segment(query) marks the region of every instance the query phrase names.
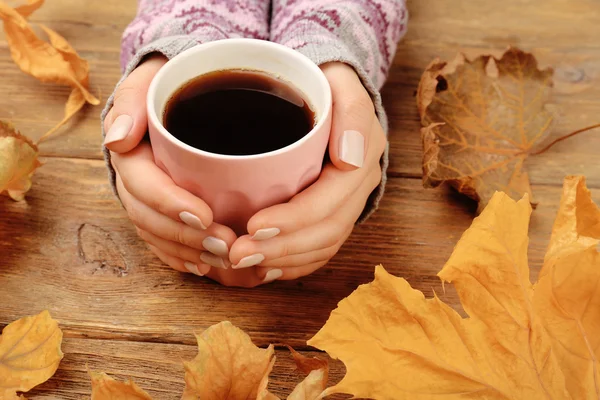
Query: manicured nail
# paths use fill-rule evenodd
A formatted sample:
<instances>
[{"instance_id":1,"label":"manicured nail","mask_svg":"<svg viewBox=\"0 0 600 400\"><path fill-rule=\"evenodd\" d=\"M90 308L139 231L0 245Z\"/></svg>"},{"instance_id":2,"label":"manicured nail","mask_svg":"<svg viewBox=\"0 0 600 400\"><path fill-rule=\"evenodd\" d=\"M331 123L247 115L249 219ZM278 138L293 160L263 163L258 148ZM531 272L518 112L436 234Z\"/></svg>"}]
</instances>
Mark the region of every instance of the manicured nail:
<instances>
[{"instance_id":1,"label":"manicured nail","mask_svg":"<svg viewBox=\"0 0 600 400\"><path fill-rule=\"evenodd\" d=\"M261 229L255 232L255 233L252 237L253 240L259 241L266 240L272 238L276 236L280 233L280 229L276 228L264 228L266 229Z\"/></svg>"},{"instance_id":2,"label":"manicured nail","mask_svg":"<svg viewBox=\"0 0 600 400\"><path fill-rule=\"evenodd\" d=\"M200 259L205 263L213 267L222 269L226 269L229 267L228 266L222 258L217 256L214 254L208 252L204 252L202 253L201 254Z\"/></svg>"},{"instance_id":3,"label":"manicured nail","mask_svg":"<svg viewBox=\"0 0 600 400\"><path fill-rule=\"evenodd\" d=\"M278 279L283 275L283 271L280 269L273 269L268 271L263 281L263 283L269 283Z\"/></svg>"},{"instance_id":4,"label":"manicured nail","mask_svg":"<svg viewBox=\"0 0 600 400\"><path fill-rule=\"evenodd\" d=\"M265 256L261 254L256 254L249 256L245 257L242 259L240 261L237 265L232 266L233 269L241 269L251 267L261 263L265 258Z\"/></svg>"},{"instance_id":5,"label":"manicured nail","mask_svg":"<svg viewBox=\"0 0 600 400\"><path fill-rule=\"evenodd\" d=\"M213 237L208 236L204 239L202 243L203 247L208 251L218 256L223 257L229 257L229 252L228 245L223 240Z\"/></svg>"},{"instance_id":6,"label":"manicured nail","mask_svg":"<svg viewBox=\"0 0 600 400\"><path fill-rule=\"evenodd\" d=\"M123 114L117 117L106 134L104 141L105 146L112 143L120 141L126 138L130 131L133 126L133 119L128 115Z\"/></svg>"},{"instance_id":7,"label":"manicured nail","mask_svg":"<svg viewBox=\"0 0 600 400\"><path fill-rule=\"evenodd\" d=\"M206 274L201 272L200 271L197 265L193 263L189 262L185 261L187 262L184 262L184 265L187 270L193 274L200 276L204 276Z\"/></svg>"},{"instance_id":8,"label":"manicured nail","mask_svg":"<svg viewBox=\"0 0 600 400\"><path fill-rule=\"evenodd\" d=\"M340 144L340 159L346 163L361 168L364 162L365 142L364 136L359 131L349 130L343 133Z\"/></svg>"},{"instance_id":9,"label":"manicured nail","mask_svg":"<svg viewBox=\"0 0 600 400\"><path fill-rule=\"evenodd\" d=\"M189 212L185 211L184 211L179 214L180 219L186 224L191 227L197 229L204 230L208 229L206 227L198 217Z\"/></svg>"}]
</instances>

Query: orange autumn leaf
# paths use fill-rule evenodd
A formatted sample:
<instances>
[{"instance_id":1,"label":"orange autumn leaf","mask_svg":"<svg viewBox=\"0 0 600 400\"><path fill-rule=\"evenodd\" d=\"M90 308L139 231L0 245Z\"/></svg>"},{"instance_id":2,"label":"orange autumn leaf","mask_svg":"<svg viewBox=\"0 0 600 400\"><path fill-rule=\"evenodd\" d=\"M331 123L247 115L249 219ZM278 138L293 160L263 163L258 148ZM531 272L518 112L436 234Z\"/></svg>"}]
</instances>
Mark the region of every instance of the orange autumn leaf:
<instances>
[{"instance_id":1,"label":"orange autumn leaf","mask_svg":"<svg viewBox=\"0 0 600 400\"><path fill-rule=\"evenodd\" d=\"M462 237L449 260L439 274L442 281L454 283L464 309L469 317L464 318L437 297L426 299L420 291L412 289L407 281L388 274L381 266L376 269L374 282L360 287L334 310L326 324L309 343L346 363L347 374L339 384L326 390L324 394L347 393L359 397L382 399L529 399L597 399L600 395L600 261L597 247L600 242L600 212L593 202L582 177L570 177L565 180L562 200L545 261L537 283L530 284L527 257L528 240L527 235L531 207L526 196L516 203L503 193L495 193L489 204Z\"/></svg>"},{"instance_id":2,"label":"orange autumn leaf","mask_svg":"<svg viewBox=\"0 0 600 400\"><path fill-rule=\"evenodd\" d=\"M45 0L28 0L27 3L16 7L15 6L15 10L21 15L26 18L43 5L44 1Z\"/></svg>"},{"instance_id":3,"label":"orange autumn leaf","mask_svg":"<svg viewBox=\"0 0 600 400\"><path fill-rule=\"evenodd\" d=\"M52 319L49 312L45 311L37 315L23 318L11 323L4 328L0 337L0 400L15 399L22 398L16 392L25 392L44 382L54 375L63 356L61 349L62 333L56 321Z\"/></svg>"},{"instance_id":4,"label":"orange autumn leaf","mask_svg":"<svg viewBox=\"0 0 600 400\"><path fill-rule=\"evenodd\" d=\"M182 399L222 400L227 399L256 399L259 392L259 386L268 376L274 360L274 349L272 345L265 349L261 349L255 346L247 334L226 321L210 327L201 334L196 335L198 346L198 354L192 361L184 362L186 387Z\"/></svg>"},{"instance_id":5,"label":"orange autumn leaf","mask_svg":"<svg viewBox=\"0 0 600 400\"><path fill-rule=\"evenodd\" d=\"M485 54L470 62L460 55L450 63L434 60L423 73L417 92L417 103L423 127L421 131L423 147L423 182L425 187L435 187L446 181L460 191L479 202L479 212L483 209L496 191L503 191L512 198L520 198L527 193L534 204L528 175L524 167L525 158L552 142L551 132L558 118L557 107L550 103L553 70L549 68L540 71L533 55L511 47L499 60Z\"/></svg>"},{"instance_id":6,"label":"orange autumn leaf","mask_svg":"<svg viewBox=\"0 0 600 400\"><path fill-rule=\"evenodd\" d=\"M199 354L191 361L184 363L186 384L182 399L223 400L281 400L268 391L268 378L275 364L274 349L272 345L265 349L261 349L255 346L247 334L227 321L210 327L197 337ZM319 400L327 382L328 368L328 361L303 356L290 348L299 370L309 375L298 385L286 400ZM102 373L90 373L92 380L92 400L109 400L130 399L151 400L150 396L131 381L124 383L116 381Z\"/></svg>"},{"instance_id":7,"label":"orange autumn leaf","mask_svg":"<svg viewBox=\"0 0 600 400\"><path fill-rule=\"evenodd\" d=\"M31 188L31 177L33 173L41 164L38 159L38 148L31 140L17 132L9 125L0 120L0 193L7 193L13 200L24 200L24 194Z\"/></svg>"},{"instance_id":8,"label":"orange autumn leaf","mask_svg":"<svg viewBox=\"0 0 600 400\"><path fill-rule=\"evenodd\" d=\"M43 4L43 0L29 0L29 3L13 9L0 0L0 18L4 23L4 29L13 60L23 71L43 82L56 83L71 86L73 90L65 107L65 115L62 121L47 133L40 140L44 139L54 132L71 118L87 102L94 105L99 104L99 100L89 92L89 66L87 61L83 60L62 36L44 25L40 25L50 39L50 43L45 42L37 36L25 18Z\"/></svg>"},{"instance_id":9,"label":"orange autumn leaf","mask_svg":"<svg viewBox=\"0 0 600 400\"><path fill-rule=\"evenodd\" d=\"M133 381L123 382L116 381L104 373L100 372L89 372L92 384L92 389L91 400L151 400L150 395L137 386Z\"/></svg>"}]
</instances>

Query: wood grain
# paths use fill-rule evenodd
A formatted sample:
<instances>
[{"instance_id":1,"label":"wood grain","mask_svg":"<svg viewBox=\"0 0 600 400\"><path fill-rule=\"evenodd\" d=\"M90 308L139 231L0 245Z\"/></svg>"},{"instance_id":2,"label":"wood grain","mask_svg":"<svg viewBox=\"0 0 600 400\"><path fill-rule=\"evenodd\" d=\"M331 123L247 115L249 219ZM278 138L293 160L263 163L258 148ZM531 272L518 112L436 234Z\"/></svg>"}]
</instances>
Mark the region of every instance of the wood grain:
<instances>
[{"instance_id":1,"label":"wood grain","mask_svg":"<svg viewBox=\"0 0 600 400\"><path fill-rule=\"evenodd\" d=\"M383 95L390 119L391 163L386 197L375 216L356 230L330 265L307 278L249 290L223 287L205 279L182 275L163 266L136 236L130 222L112 194L101 155L99 107L87 107L73 121L40 147L46 164L34 175L34 185L25 202L17 203L0 196L0 327L18 318L47 309L60 321L65 333L64 349L66 356L56 376L28 398L88 398L89 388L85 365L111 373L118 378L132 377L157 399L178 398L182 384L180 360L195 356L195 341L191 333L227 319L248 332L256 344L286 343L305 350L305 342L324 324L333 308L360 284L372 281L374 266L379 263L429 296L434 292L460 312L460 305L451 285L443 292L437 274L474 216L475 204L447 189L424 190L421 185L421 147L414 91L424 68L434 57L449 59L462 50L469 58L485 52L499 55L510 44L533 52L543 65L555 66L555 101L562 107L563 117L555 132L564 133L599 121L600 97L600 8L597 0L507 0L501 3L480 1L408 0L411 17L408 34L401 43ZM49 1L32 16L32 21L44 23L64 35L90 64L92 90L106 100L120 76L119 49L121 32L135 14L136 0L111 0L95 1L63 0ZM539 270L560 197L562 178L569 173L586 174L596 200L600 201L600 132L596 130L559 144L549 152L527 161L534 192L540 203L531 220L529 253L532 280ZM0 32L0 119L9 119L26 134L36 139L61 119L68 88L40 84L13 65L6 42ZM280 395L288 394L297 381L285 351L278 353L280 367L274 373L273 386ZM333 364L332 382L343 376L343 365Z\"/></svg>"},{"instance_id":2,"label":"wood grain","mask_svg":"<svg viewBox=\"0 0 600 400\"><path fill-rule=\"evenodd\" d=\"M431 296L433 289L458 310L457 297L451 292L443 293L436 273L440 270L463 231L470 225L474 209L473 204L449 190L424 190L415 179L393 179L379 211L366 225L358 227L329 267L303 279L277 283L258 289L225 288L206 279L178 273L163 266L136 236L133 228L108 186L102 161L50 158L35 176L34 185L26 203L16 203L4 197L0 203L0 241L2 257L0 272L0 325L47 308L61 321L67 336L105 339L194 344L189 333L227 319L248 332L257 345L285 342L300 348L325 322L331 310L358 285L372 280L373 267L381 263L394 274L405 277L414 287ZM561 192L559 187L538 185L535 189L541 203L532 218L530 256L534 276L542 260Z\"/></svg>"},{"instance_id":3,"label":"wood grain","mask_svg":"<svg viewBox=\"0 0 600 400\"><path fill-rule=\"evenodd\" d=\"M154 400L180 399L184 386L184 370L182 362L193 359L197 353L197 346L99 340L87 340L68 338L63 341L64 358L61 363L61 367L52 379L28 393L28 398L55 398L67 400L89 398L92 388L87 370L106 372L109 376L122 381L131 379L150 394ZM284 398L289 394L292 388L305 377L297 371L289 352L285 350L276 350L276 362L269 380L269 391ZM330 361L333 367L329 382L333 384L342 379L344 368L340 361ZM302 352L307 356L317 355L324 359L323 354L312 352ZM331 399L347 398L347 396L332 397Z\"/></svg>"}]
</instances>

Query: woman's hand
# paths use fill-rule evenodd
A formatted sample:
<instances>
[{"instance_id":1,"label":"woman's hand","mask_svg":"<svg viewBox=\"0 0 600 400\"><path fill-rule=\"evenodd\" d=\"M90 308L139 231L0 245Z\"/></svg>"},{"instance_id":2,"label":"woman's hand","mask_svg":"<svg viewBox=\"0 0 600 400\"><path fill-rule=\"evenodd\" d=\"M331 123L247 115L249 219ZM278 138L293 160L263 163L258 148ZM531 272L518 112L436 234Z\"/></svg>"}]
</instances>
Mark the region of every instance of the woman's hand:
<instances>
[{"instance_id":1,"label":"woman's hand","mask_svg":"<svg viewBox=\"0 0 600 400\"><path fill-rule=\"evenodd\" d=\"M147 60L130 74L119 86L115 94L113 107L106 116L104 123L106 135L104 144L111 152L111 161L116 173L116 187L121 200L140 237L147 242L150 248L164 263L181 272L190 272L200 276L208 274L220 279L221 273L228 265L229 249L237 237L231 229L213 222L213 213L205 202L175 184L171 178L154 163L153 153L149 144L141 142L147 131L146 95L151 81L160 68L167 62L163 56L155 56Z\"/></svg>"},{"instance_id":2,"label":"woman's hand","mask_svg":"<svg viewBox=\"0 0 600 400\"><path fill-rule=\"evenodd\" d=\"M249 234L238 239L231 248L230 259L234 269L241 270L255 266L259 282L264 283L279 279L284 280L293 279L310 274L327 263L338 251L349 235L361 214L370 195L381 181L380 160L387 144L386 136L376 116L371 98L353 69L344 63L330 63L321 66L332 88L333 102L333 119L329 145L330 162L324 168L318 180L304 191L298 194L287 203L278 205L262 210L252 217L248 224Z\"/></svg>"}]
</instances>

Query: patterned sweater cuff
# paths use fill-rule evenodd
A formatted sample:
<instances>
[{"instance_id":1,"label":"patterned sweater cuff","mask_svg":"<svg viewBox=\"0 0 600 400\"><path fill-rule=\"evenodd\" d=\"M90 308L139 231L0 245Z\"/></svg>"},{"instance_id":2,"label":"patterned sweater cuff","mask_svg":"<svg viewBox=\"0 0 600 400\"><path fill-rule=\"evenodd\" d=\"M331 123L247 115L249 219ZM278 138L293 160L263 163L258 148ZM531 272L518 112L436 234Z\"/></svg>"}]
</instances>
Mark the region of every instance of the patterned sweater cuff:
<instances>
[{"instance_id":1,"label":"patterned sweater cuff","mask_svg":"<svg viewBox=\"0 0 600 400\"><path fill-rule=\"evenodd\" d=\"M302 53L318 65L320 65L330 62L343 62L353 67L372 99L374 104L377 116L386 134L388 133L388 123L387 116L384 109L380 93L367 72L351 51L343 46L340 42L325 42L318 41L307 43L295 49ZM389 145L388 143L380 161L382 172L382 179L380 183L370 196L368 200L365 208L358 221L359 224L367 220L378 207L380 201L383 196L387 179L387 170L389 162Z\"/></svg>"}]
</instances>

